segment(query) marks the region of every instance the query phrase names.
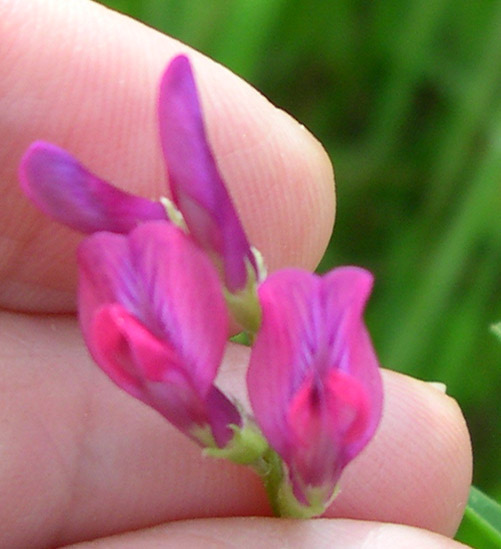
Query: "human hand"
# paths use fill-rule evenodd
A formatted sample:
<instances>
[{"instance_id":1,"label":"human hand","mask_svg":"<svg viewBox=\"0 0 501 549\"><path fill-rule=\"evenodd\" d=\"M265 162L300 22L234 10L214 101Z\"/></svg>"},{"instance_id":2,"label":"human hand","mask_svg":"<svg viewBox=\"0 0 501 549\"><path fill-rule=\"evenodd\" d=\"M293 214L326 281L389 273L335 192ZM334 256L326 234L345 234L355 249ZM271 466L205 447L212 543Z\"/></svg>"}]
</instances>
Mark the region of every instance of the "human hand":
<instances>
[{"instance_id":1,"label":"human hand","mask_svg":"<svg viewBox=\"0 0 501 549\"><path fill-rule=\"evenodd\" d=\"M341 480L341 492L327 515L338 518L299 521L271 518L260 480L243 467L202 458L198 449L152 411L116 388L88 358L74 318L74 248L80 237L42 217L20 193L16 173L20 156L34 139L45 139L64 147L101 176L130 191L154 198L165 192L165 179L155 123L155 96L158 78L170 58L182 51L190 52L196 71L213 148L252 243L262 251L271 269L291 264L312 268L321 255L331 230L334 206L331 166L323 150L308 133L230 73L173 40L87 1L38 0L29 2L0 0L0 108L2 211L0 218L0 381L0 437L0 547L48 547L102 537L88 547L205 547L226 545L271 547L281 543L294 547L362 547L455 547L454 542L424 530L452 536L460 519L467 495L471 471L469 440L462 416L454 402L431 386L391 372L384 372L386 404L381 429L366 451L347 468ZM241 398L248 350L235 346L230 348L221 372L221 384ZM381 522L415 526L421 530Z\"/></svg>"}]
</instances>

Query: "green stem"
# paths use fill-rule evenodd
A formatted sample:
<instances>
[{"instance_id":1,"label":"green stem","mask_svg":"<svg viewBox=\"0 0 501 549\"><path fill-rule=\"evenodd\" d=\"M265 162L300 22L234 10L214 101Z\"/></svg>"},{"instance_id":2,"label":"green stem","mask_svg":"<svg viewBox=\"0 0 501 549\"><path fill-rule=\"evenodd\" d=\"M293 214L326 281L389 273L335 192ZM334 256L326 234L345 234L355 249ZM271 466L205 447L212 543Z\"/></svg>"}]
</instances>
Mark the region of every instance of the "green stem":
<instances>
[{"instance_id":1,"label":"green stem","mask_svg":"<svg viewBox=\"0 0 501 549\"><path fill-rule=\"evenodd\" d=\"M278 517L281 516L278 494L283 480L283 472L280 458L277 453L270 448L269 447L260 460L257 461L253 467L261 477L274 515Z\"/></svg>"}]
</instances>

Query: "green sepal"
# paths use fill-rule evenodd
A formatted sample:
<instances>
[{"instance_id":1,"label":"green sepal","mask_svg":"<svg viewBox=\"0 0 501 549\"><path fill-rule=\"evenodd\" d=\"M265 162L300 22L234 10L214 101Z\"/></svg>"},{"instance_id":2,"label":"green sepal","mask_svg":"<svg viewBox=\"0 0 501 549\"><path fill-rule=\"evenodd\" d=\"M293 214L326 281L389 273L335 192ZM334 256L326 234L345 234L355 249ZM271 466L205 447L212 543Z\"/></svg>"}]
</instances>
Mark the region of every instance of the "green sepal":
<instances>
[{"instance_id":1,"label":"green sepal","mask_svg":"<svg viewBox=\"0 0 501 549\"><path fill-rule=\"evenodd\" d=\"M277 494L277 507L279 516L291 518L307 519L321 516L331 504L339 492L337 485L330 495L323 487L308 487L306 491L308 502L307 504L300 502L294 494L292 484L289 479L288 473L285 470Z\"/></svg>"},{"instance_id":2,"label":"green sepal","mask_svg":"<svg viewBox=\"0 0 501 549\"><path fill-rule=\"evenodd\" d=\"M251 465L258 461L269 448L268 443L255 425L247 421L243 428L236 425L230 425L229 428L233 431L234 435L230 442L224 448L210 447L204 449L203 454L210 457L226 459L235 463L240 464Z\"/></svg>"},{"instance_id":3,"label":"green sepal","mask_svg":"<svg viewBox=\"0 0 501 549\"><path fill-rule=\"evenodd\" d=\"M258 280L253 266L250 261L246 258L247 281L245 287L238 291L232 293L227 289L224 290L224 296L228 307L233 317L240 326L248 333L251 338L256 334L260 327L262 314L257 292Z\"/></svg>"},{"instance_id":4,"label":"green sepal","mask_svg":"<svg viewBox=\"0 0 501 549\"><path fill-rule=\"evenodd\" d=\"M273 449L269 448L260 460L252 466L262 478L274 515L280 517L306 519L321 516L327 509L339 492L337 486L331 494L327 493L325 489L320 487L309 487L306 491L308 499L308 504L298 501L294 493L287 468L280 457Z\"/></svg>"},{"instance_id":5,"label":"green sepal","mask_svg":"<svg viewBox=\"0 0 501 549\"><path fill-rule=\"evenodd\" d=\"M209 425L202 426L195 426L191 428L190 432L191 436L197 440L204 449L214 448L218 448L211 429Z\"/></svg>"}]
</instances>

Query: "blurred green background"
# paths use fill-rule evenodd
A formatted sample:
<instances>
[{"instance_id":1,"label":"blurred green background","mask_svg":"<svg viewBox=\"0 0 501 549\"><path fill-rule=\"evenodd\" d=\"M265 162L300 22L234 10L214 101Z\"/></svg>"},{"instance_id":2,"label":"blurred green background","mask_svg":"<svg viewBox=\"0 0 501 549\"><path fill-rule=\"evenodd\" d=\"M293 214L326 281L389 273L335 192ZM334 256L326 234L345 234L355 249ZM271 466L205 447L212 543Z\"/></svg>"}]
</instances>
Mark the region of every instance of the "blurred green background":
<instances>
[{"instance_id":1,"label":"blurred green background","mask_svg":"<svg viewBox=\"0 0 501 549\"><path fill-rule=\"evenodd\" d=\"M363 265L375 272L377 283L367 319L383 365L427 380L444 382L463 409L472 434L475 459L475 483L490 495L501 500L501 344L489 330L489 325L501 319L501 2L497 0L380 0L376 2L355 0L101 0L104 4L129 14L197 48L238 73L308 127L325 145L336 167L338 210L335 234L320 269L346 263Z\"/></svg>"}]
</instances>

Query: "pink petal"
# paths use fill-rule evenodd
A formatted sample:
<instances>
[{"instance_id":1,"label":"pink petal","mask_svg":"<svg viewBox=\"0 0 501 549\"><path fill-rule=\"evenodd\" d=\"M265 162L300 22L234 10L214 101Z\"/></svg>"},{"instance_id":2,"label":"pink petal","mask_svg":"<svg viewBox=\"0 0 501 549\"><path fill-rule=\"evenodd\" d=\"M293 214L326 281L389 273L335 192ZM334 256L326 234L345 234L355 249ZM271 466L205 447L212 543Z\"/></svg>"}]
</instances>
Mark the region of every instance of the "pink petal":
<instances>
[{"instance_id":1,"label":"pink petal","mask_svg":"<svg viewBox=\"0 0 501 549\"><path fill-rule=\"evenodd\" d=\"M206 398L205 403L207 411L208 423L210 423L212 433L218 446L222 448L230 441L234 434L229 426L242 426L242 419L236 406L216 387L212 386Z\"/></svg>"},{"instance_id":2,"label":"pink petal","mask_svg":"<svg viewBox=\"0 0 501 549\"><path fill-rule=\"evenodd\" d=\"M209 426L216 442L220 447L224 447L233 435L230 425L241 425L240 413L222 392L212 385L204 395L200 393L191 372L187 371L182 358L169 342L158 340L141 324L119 304L102 306L93 317L91 331L93 356L102 369L118 386L155 409L182 432L199 442L196 436L196 429L202 430Z\"/></svg>"},{"instance_id":3,"label":"pink petal","mask_svg":"<svg viewBox=\"0 0 501 549\"><path fill-rule=\"evenodd\" d=\"M174 425L189 435L195 425L202 429L208 422L204 395L200 395L183 369L181 360L168 342L157 339L120 305L107 305L98 310L94 317L91 332L95 360L114 382L129 393L156 409Z\"/></svg>"},{"instance_id":4,"label":"pink petal","mask_svg":"<svg viewBox=\"0 0 501 549\"><path fill-rule=\"evenodd\" d=\"M103 305L117 303L121 305L132 315L154 336L160 340L168 342L175 349L201 394L206 393L212 383L221 360L228 332L228 317L217 274L209 259L181 230L165 222L148 222L133 230L128 237L99 232L86 239L81 245L79 251L79 303L80 317L84 335L89 333L89 326L97 309ZM93 341L87 336L87 344L92 349Z\"/></svg>"},{"instance_id":5,"label":"pink petal","mask_svg":"<svg viewBox=\"0 0 501 549\"><path fill-rule=\"evenodd\" d=\"M67 152L52 144L40 141L32 144L23 156L20 166L20 174L21 186L28 197L46 214L55 220L81 232L90 233L101 231L109 231L119 233L127 233L141 222L152 220L166 219L165 210L160 203L129 194L118 189L89 172Z\"/></svg>"},{"instance_id":6,"label":"pink petal","mask_svg":"<svg viewBox=\"0 0 501 549\"><path fill-rule=\"evenodd\" d=\"M176 348L182 350L185 364L189 364L190 370L199 383L203 381L208 385L213 379L222 357L228 335L228 315L217 273L212 264L203 251L198 248L184 232L172 226L157 222L143 225L131 234L130 243L131 252L137 259L137 271L139 279L144 282L149 307L143 318L153 332L157 330L170 340Z\"/></svg>"},{"instance_id":7,"label":"pink petal","mask_svg":"<svg viewBox=\"0 0 501 549\"><path fill-rule=\"evenodd\" d=\"M299 386L306 373L300 370L307 370L308 365L302 362L299 347L307 328L302 325L302 309L308 312L308 298L318 285L318 279L306 271L287 269L271 274L259 287L259 296L263 312L262 323L252 348L250 363L247 375L247 383L251 405L257 420L265 436L278 453L282 455L288 451L290 435L287 422L287 409L294 392Z\"/></svg>"},{"instance_id":8,"label":"pink petal","mask_svg":"<svg viewBox=\"0 0 501 549\"><path fill-rule=\"evenodd\" d=\"M349 312L343 320L342 337L347 341L339 369L348 373L359 381L371 397L371 413L368 418L367 430L364 438L360 437L346 448L347 453L350 459L354 457L362 450L373 435L381 417L383 402L383 391L379 363L372 344L369 334L362 317L365 306L372 290L373 282L373 275L366 270L356 267L343 267L332 270L324 276L324 296L321 298L326 300L325 310L329 311L335 308L348 308ZM331 338L336 336L335 332L331 330Z\"/></svg>"},{"instance_id":9,"label":"pink petal","mask_svg":"<svg viewBox=\"0 0 501 549\"><path fill-rule=\"evenodd\" d=\"M104 305L118 303L124 306L131 314L135 314L137 305L135 274L129 251L128 240L125 236L111 233L96 233L82 241L78 249L79 284L78 289L78 307L80 324L86 344L93 353L93 341L89 334L95 313Z\"/></svg>"},{"instance_id":10,"label":"pink petal","mask_svg":"<svg viewBox=\"0 0 501 549\"><path fill-rule=\"evenodd\" d=\"M312 374L302 385L291 401L287 417L291 436L289 452L291 456L290 467L297 490L297 495L301 497L307 486L327 486L333 490L343 467L350 461L345 451L346 447L365 435L368 421L370 400L364 388L357 379L337 370L331 370L321 383Z\"/></svg>"},{"instance_id":11,"label":"pink petal","mask_svg":"<svg viewBox=\"0 0 501 549\"><path fill-rule=\"evenodd\" d=\"M215 254L223 263L226 283L231 292L243 288L247 280L246 259L255 267L255 262L246 237L226 188L220 175L206 136L197 90L189 60L186 56L180 55L170 63L161 81L159 101L159 118L161 143L168 170L169 181L174 201L182 213L190 232L202 247Z\"/></svg>"},{"instance_id":12,"label":"pink petal","mask_svg":"<svg viewBox=\"0 0 501 549\"><path fill-rule=\"evenodd\" d=\"M141 398L145 389L144 385L148 381L157 382L162 380L166 372L180 369L179 360L173 348L167 342L163 342L156 338L120 304L107 304L98 309L93 317L90 332L94 357L101 367L115 383L136 397Z\"/></svg>"}]
</instances>

